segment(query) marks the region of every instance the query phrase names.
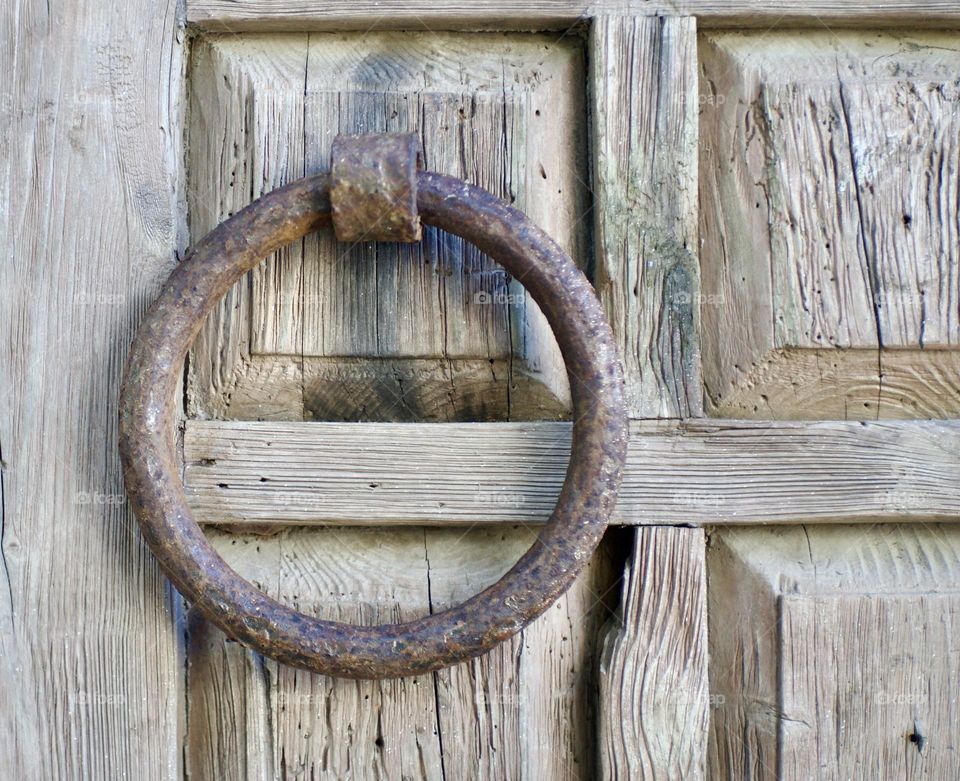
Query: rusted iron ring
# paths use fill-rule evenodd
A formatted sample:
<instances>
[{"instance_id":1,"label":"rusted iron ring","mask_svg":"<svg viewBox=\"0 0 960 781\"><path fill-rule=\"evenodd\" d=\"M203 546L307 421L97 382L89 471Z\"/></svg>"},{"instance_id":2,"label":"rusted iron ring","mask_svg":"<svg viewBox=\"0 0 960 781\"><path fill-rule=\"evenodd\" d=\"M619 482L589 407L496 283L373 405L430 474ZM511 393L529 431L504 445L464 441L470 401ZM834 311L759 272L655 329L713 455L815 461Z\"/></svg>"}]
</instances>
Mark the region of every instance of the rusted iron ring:
<instances>
[{"instance_id":1,"label":"rusted iron ring","mask_svg":"<svg viewBox=\"0 0 960 781\"><path fill-rule=\"evenodd\" d=\"M626 452L627 428L622 376L611 332L590 283L554 241L519 212L480 188L439 174L419 172L417 201L422 221L474 243L525 285L550 322L566 364L571 387L573 422L571 459L556 507L532 546L500 581L456 607L403 624L353 626L306 616L266 595L231 569L209 544L189 509L177 463L175 429L182 387L179 380L187 353L205 318L234 283L268 254L310 232L331 225L330 178L326 174L305 178L267 194L210 232L174 271L140 326L129 356L120 400L120 446L127 492L147 543L178 590L229 637L284 663L320 673L349 678L387 678L428 672L483 654L542 614L571 584L597 546L613 510Z\"/></svg>"}]
</instances>

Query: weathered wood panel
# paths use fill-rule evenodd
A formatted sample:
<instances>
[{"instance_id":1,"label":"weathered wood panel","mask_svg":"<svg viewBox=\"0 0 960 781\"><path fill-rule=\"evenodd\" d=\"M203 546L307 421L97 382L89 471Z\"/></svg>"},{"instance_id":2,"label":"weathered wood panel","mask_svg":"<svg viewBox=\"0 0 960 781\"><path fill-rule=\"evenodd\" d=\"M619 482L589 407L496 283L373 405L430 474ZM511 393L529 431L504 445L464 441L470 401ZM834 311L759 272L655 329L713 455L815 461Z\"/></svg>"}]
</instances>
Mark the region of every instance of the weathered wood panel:
<instances>
[{"instance_id":1,"label":"weathered wood panel","mask_svg":"<svg viewBox=\"0 0 960 781\"><path fill-rule=\"evenodd\" d=\"M609 616L616 597L616 574L610 559L619 539L617 534L602 543L585 572L553 607L516 637L481 658L437 673L438 716L444 747L444 773L447 778L483 779L520 778L580 779L595 777L595 739L599 715L596 700L597 633ZM460 602L500 577L536 538L537 527L472 529L466 534L450 529L445 536L427 530L432 610L436 611Z\"/></svg>"},{"instance_id":2,"label":"weathered wood panel","mask_svg":"<svg viewBox=\"0 0 960 781\"><path fill-rule=\"evenodd\" d=\"M0 63L6 76L0 99L0 245L2 249L0 388L0 776L7 778L180 778L180 751L177 732L181 688L172 594L142 542L124 498L116 438L116 405L122 363L143 308L173 264L178 244L177 190L180 173L182 39L176 3L130 3L120 15L102 4L5 3L0 16Z\"/></svg>"},{"instance_id":3,"label":"weathered wood panel","mask_svg":"<svg viewBox=\"0 0 960 781\"><path fill-rule=\"evenodd\" d=\"M192 506L203 522L386 523L468 524L480 522L541 522L548 517L559 493L568 458L570 429L567 423L441 424L299 424L189 421L185 433L186 480ZM957 520L960 509L960 423L943 421L775 423L691 420L683 423L633 422L625 476L614 521L629 524L688 523L759 523L916 520Z\"/></svg>"},{"instance_id":4,"label":"weathered wood panel","mask_svg":"<svg viewBox=\"0 0 960 781\"><path fill-rule=\"evenodd\" d=\"M709 549L711 693L713 708L710 762L712 777L778 779L874 777L895 778L947 778L955 774L958 762L955 726L960 718L955 686L960 670L956 649L957 617L960 612L960 528L916 525L879 527L807 527L787 529L730 529L714 536Z\"/></svg>"},{"instance_id":5,"label":"weathered wood panel","mask_svg":"<svg viewBox=\"0 0 960 781\"><path fill-rule=\"evenodd\" d=\"M314 675L276 664L241 648L199 618L191 624L190 676L188 682L188 769L192 778L224 777L242 758L246 770L261 768L272 774L253 777L328 775L332 777L440 778L440 744L436 733L435 700L431 675L400 680L355 682ZM392 623L420 617L429 611L427 567L422 530L383 533L331 529L263 538L213 533L212 539L229 564L263 590L309 614L354 623Z\"/></svg>"},{"instance_id":6,"label":"weathered wood panel","mask_svg":"<svg viewBox=\"0 0 960 781\"><path fill-rule=\"evenodd\" d=\"M725 399L722 406L724 413L742 419L840 420L861 419L947 419L960 417L960 351L935 349L916 350L818 349L774 349L757 363L749 379L734 389Z\"/></svg>"},{"instance_id":7,"label":"weathered wood panel","mask_svg":"<svg viewBox=\"0 0 960 781\"><path fill-rule=\"evenodd\" d=\"M205 199L205 179L225 212L291 177L327 168L330 141L337 132L418 130L423 140L427 167L469 179L518 205L584 264L590 241L584 154L583 51L578 38L369 34L214 37L198 41L191 134L199 140L190 166L194 199ZM492 419L566 416L568 392L560 358L539 312L516 282L459 240L429 230L422 246L337 246L327 234L307 237L302 246L267 262L234 290L191 358L190 409L198 417L409 420ZM195 778L247 772L366 777L532 777L547 767L552 777L573 779L592 772L591 657L598 606L588 577L535 627L486 658L436 676L374 684L335 681L276 666L238 648L201 623L191 634L188 763ZM482 532L300 530L256 543L216 533L219 545L235 558L231 543L258 545L261 562L240 561L271 593L318 615L363 622L404 620L481 589L512 565L533 537L527 530ZM239 750L239 746L269 736L271 752Z\"/></svg>"},{"instance_id":8,"label":"weathered wood panel","mask_svg":"<svg viewBox=\"0 0 960 781\"><path fill-rule=\"evenodd\" d=\"M955 303L960 295L960 166L957 162L960 96L955 82L960 56L952 34L849 33L747 35L711 32L702 39L701 234L704 240L704 376L712 412L718 416L807 417L816 396L827 395L816 380L794 396L777 391L794 374L828 356L831 383L838 383L841 394L873 395L875 401L844 407L845 417L865 419L902 413L885 386L890 372L906 382L911 364L923 365L927 349L960 346L960 316ZM802 352L833 348L873 348L875 366L871 372L858 353ZM944 400L933 403L951 415L960 405L956 383L948 383ZM932 390L922 380L904 385L907 396L922 397Z\"/></svg>"},{"instance_id":9,"label":"weathered wood panel","mask_svg":"<svg viewBox=\"0 0 960 781\"><path fill-rule=\"evenodd\" d=\"M607 557L601 553L561 602L516 638L481 659L432 675L378 682L337 680L287 668L240 648L196 616L190 623L189 705L187 767L190 778L218 777L455 778L546 777L572 780L592 776L593 638L600 623L610 614L605 599L614 583ZM210 532L216 546L232 567L266 591L316 616L358 623L398 622L443 608L481 590L501 576L532 542L536 532L518 527L511 529L437 530L368 530L335 528L290 530L268 538Z\"/></svg>"},{"instance_id":10,"label":"weathered wood panel","mask_svg":"<svg viewBox=\"0 0 960 781\"><path fill-rule=\"evenodd\" d=\"M602 715L598 737L601 778L610 779L704 778L710 703L707 676L707 638L705 546L703 530L678 527L648 527L637 530L632 555L628 561L618 616L603 639L598 707Z\"/></svg>"},{"instance_id":11,"label":"weathered wood panel","mask_svg":"<svg viewBox=\"0 0 960 781\"><path fill-rule=\"evenodd\" d=\"M700 300L697 224L697 103L696 26L692 18L599 17L592 23L590 56L593 111L597 258L594 282L618 343L625 368L629 411L633 417L681 417L702 415L702 389L698 335Z\"/></svg>"},{"instance_id":12,"label":"weathered wood panel","mask_svg":"<svg viewBox=\"0 0 960 781\"><path fill-rule=\"evenodd\" d=\"M232 47L198 39L191 51L188 201L191 236L194 243L214 227L264 193L305 175L303 124L303 100L307 36L249 36L242 47L235 39ZM251 361L256 340L262 340L262 330L282 330L299 321L298 300L274 301L272 307L258 310L267 322L253 323L254 298L302 277L303 245L300 241L274 255L232 288L202 327L189 359L187 409L189 416L220 417L233 403L255 405L261 401L271 406L261 417L302 420L302 370L288 361L279 366L262 367ZM255 390L271 388L260 397Z\"/></svg>"},{"instance_id":13,"label":"weathered wood panel","mask_svg":"<svg viewBox=\"0 0 960 781\"><path fill-rule=\"evenodd\" d=\"M500 29L524 30L563 29L597 15L696 15L702 27L756 27L765 30L802 25L815 28L849 26L918 26L939 27L960 24L960 14L953 0L872 0L868 3L842 0L815 0L801 5L783 0L599 0L591 3L580 0L483 0L479 2L442 2L390 0L346 5L326 0L189 0L187 7L188 22L205 28L230 32L257 30L369 30L377 28L449 30Z\"/></svg>"},{"instance_id":14,"label":"weathered wood panel","mask_svg":"<svg viewBox=\"0 0 960 781\"><path fill-rule=\"evenodd\" d=\"M599 16L591 24L590 49L597 254L594 283L620 345L626 375L628 408L634 418L702 416L702 383L699 346L700 295L697 230L697 76L696 25L693 18L617 16ZM677 701L678 692L706 693L705 583L703 577L704 537L699 530L650 527L637 532L627 562L619 619L604 634L600 675L599 720L596 753L602 778L702 777L707 734L705 700L695 695L690 702ZM643 517L627 502L620 505L617 521L639 523ZM673 499L692 505L704 497L678 495L673 482ZM669 523L661 505L645 520ZM646 590L653 580L656 595Z\"/></svg>"},{"instance_id":15,"label":"weathered wood panel","mask_svg":"<svg viewBox=\"0 0 960 781\"><path fill-rule=\"evenodd\" d=\"M473 181L520 207L584 265L589 239L584 162L583 54L577 40L522 36L377 34L215 36L199 40L194 57L191 126L191 222L196 237L266 190L303 174L328 169L330 144L337 132L418 131L423 140L426 167ZM329 232L311 235L266 262L233 289L215 317L209 320L191 357L190 410L193 416L214 418L429 420L565 417L569 404L567 381L556 345L540 311L515 280L468 244L430 229L421 245L374 244L338 245Z\"/></svg>"}]
</instances>

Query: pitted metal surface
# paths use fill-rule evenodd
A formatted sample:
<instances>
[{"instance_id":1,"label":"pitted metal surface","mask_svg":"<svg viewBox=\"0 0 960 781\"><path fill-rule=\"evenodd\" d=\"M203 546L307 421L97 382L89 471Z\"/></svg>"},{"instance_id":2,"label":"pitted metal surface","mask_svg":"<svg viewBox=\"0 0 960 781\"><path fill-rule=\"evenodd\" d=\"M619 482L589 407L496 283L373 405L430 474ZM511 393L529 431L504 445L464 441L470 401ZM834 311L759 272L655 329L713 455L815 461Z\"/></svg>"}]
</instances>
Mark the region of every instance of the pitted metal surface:
<instances>
[{"instance_id":1,"label":"pitted metal surface","mask_svg":"<svg viewBox=\"0 0 960 781\"><path fill-rule=\"evenodd\" d=\"M421 239L422 230L417 210L417 173L422 167L422 150L419 135L411 134L338 135L332 144L330 195L335 236L342 242L379 241L415 242Z\"/></svg>"},{"instance_id":2,"label":"pitted metal surface","mask_svg":"<svg viewBox=\"0 0 960 781\"><path fill-rule=\"evenodd\" d=\"M457 607L402 624L355 626L304 615L266 595L231 569L208 542L193 517L180 479L174 443L180 388L178 381L187 353L206 316L237 280L273 251L308 233L331 225L331 178L326 174L305 178L265 195L206 235L172 274L141 325L128 358L120 405L120 446L128 495L148 544L177 589L228 636L278 661L319 673L350 678L381 678L420 674L454 664L486 652L539 616L567 589L586 564L604 532L615 503L626 453L627 421L622 374L612 334L590 283L556 243L522 214L480 188L444 175L420 172L416 174L416 203L422 221L474 243L522 283L543 311L557 338L568 371L573 407L573 435L570 463L556 507L529 550L499 581Z\"/></svg>"}]
</instances>

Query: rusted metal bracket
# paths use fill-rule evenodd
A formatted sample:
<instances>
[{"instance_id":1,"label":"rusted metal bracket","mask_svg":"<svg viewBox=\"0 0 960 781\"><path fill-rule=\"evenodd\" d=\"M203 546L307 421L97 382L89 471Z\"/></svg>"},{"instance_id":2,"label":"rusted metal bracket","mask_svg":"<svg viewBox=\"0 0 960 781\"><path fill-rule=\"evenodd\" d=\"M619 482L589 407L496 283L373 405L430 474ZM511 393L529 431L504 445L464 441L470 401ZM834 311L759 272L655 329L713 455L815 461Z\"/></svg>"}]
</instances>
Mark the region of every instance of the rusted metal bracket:
<instances>
[{"instance_id":1,"label":"rusted metal bracket","mask_svg":"<svg viewBox=\"0 0 960 781\"><path fill-rule=\"evenodd\" d=\"M141 324L129 354L120 400L120 449L127 493L147 543L178 590L228 636L274 659L315 672L350 678L382 678L421 674L483 654L542 614L572 583L597 546L613 510L626 454L627 422L622 372L611 330L589 281L554 241L518 211L478 187L440 174L416 172L410 136L377 140L347 139L334 144L337 171L346 185L337 185L327 173L302 179L263 196L207 234L174 271ZM174 433L181 393L179 379L186 355L202 324L231 286L270 253L310 232L340 220L346 237L356 236L364 219L386 229L362 236L415 237L418 207L424 222L470 241L520 279L549 321L566 364L571 388L573 427L570 463L557 504L529 551L496 583L459 606L403 624L358 626L316 619L269 597L229 567L206 540L189 507L178 468ZM374 155L374 149L387 150L385 160ZM340 206L330 208L334 190Z\"/></svg>"},{"instance_id":2,"label":"rusted metal bracket","mask_svg":"<svg viewBox=\"0 0 960 781\"><path fill-rule=\"evenodd\" d=\"M338 135L332 144L330 195L334 232L340 242L381 241L415 242L420 240L422 232L417 207L417 174L422 168L422 150L419 135L411 134Z\"/></svg>"}]
</instances>

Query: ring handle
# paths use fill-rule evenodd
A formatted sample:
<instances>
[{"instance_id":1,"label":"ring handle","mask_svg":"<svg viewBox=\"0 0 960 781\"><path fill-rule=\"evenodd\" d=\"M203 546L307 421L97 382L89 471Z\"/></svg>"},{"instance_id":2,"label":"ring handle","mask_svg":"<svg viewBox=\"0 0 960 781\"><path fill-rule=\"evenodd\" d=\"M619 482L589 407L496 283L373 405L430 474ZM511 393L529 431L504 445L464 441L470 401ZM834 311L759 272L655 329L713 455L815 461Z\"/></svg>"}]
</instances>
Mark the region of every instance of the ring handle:
<instances>
[{"instance_id":1,"label":"ring handle","mask_svg":"<svg viewBox=\"0 0 960 781\"><path fill-rule=\"evenodd\" d=\"M476 245L523 283L550 323L565 362L571 388L573 427L570 461L556 507L529 550L499 581L458 606L407 623L372 626L351 625L307 616L269 597L229 567L208 542L189 508L177 464L175 437L181 374L186 355L204 320L234 283L269 254L310 232L331 225L331 174L306 177L266 194L210 232L174 270L140 326L129 354L120 399L120 449L127 493L146 541L169 578L182 595L231 638L283 663L320 673L347 678L376 679L426 673L478 656L514 634L544 612L573 582L598 544L613 510L626 454L627 421L622 374L612 333L590 283L558 245L521 213L484 190L455 178L419 171L415 165L406 168L420 220Z\"/></svg>"}]
</instances>

